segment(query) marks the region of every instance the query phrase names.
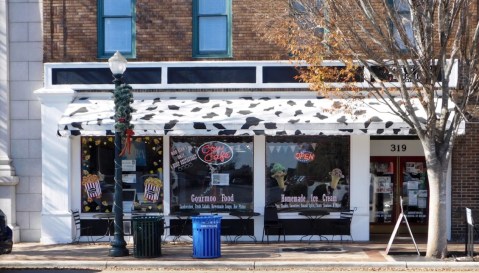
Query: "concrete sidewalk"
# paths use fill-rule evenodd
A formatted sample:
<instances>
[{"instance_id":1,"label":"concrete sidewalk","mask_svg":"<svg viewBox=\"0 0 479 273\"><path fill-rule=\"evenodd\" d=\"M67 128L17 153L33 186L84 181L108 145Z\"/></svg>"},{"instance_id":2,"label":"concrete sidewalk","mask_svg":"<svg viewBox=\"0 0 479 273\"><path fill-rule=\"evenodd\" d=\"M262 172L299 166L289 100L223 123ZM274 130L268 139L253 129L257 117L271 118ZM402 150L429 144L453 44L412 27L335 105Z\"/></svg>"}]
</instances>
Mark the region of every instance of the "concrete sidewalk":
<instances>
[{"instance_id":1,"label":"concrete sidewalk","mask_svg":"<svg viewBox=\"0 0 479 273\"><path fill-rule=\"evenodd\" d=\"M133 245L129 243L127 247L130 252L130 256L120 257L108 257L110 243L47 245L43 245L39 243L16 243L11 254L0 255L0 268L66 268L89 269L126 268L184 268L197 269L201 268L218 269L224 268L235 269L247 269L298 268L304 269L311 268L328 268L332 269L345 268L368 268L372 269L389 268L408 269L413 268L438 269L451 268L468 270L479 268L479 264L472 259L464 257L464 244L449 244L449 250L458 255L444 260L427 259L423 256L417 256L413 243L395 243L389 255L384 254L387 243L377 242L355 243L346 243L332 242L330 243L276 243L266 244L240 243L236 244L222 243L221 248L221 257L212 259L200 259L192 257L193 247L191 243L164 243L161 248L162 256L157 258L137 258L133 256ZM419 244L420 251L425 251L425 244Z\"/></svg>"}]
</instances>

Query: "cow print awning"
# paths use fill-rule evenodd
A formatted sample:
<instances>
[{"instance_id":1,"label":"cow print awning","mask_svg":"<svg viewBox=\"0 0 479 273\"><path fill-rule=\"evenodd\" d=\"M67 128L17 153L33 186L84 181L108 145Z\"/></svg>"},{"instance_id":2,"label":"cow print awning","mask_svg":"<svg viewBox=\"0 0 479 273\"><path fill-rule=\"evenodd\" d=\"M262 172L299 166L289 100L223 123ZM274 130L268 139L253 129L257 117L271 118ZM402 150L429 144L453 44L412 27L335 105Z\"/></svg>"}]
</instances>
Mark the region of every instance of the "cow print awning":
<instances>
[{"instance_id":1,"label":"cow print awning","mask_svg":"<svg viewBox=\"0 0 479 273\"><path fill-rule=\"evenodd\" d=\"M136 100L131 104L135 111L132 119L135 135L293 135L334 135L357 134L382 135L412 135L416 133L410 127L384 105L373 99L355 102L339 99L329 99L317 97L303 98L298 99L279 95L266 97L238 97L234 98L198 97L189 99L179 98L163 98ZM74 100L67 108L59 122L58 134L62 136L71 135L110 135L114 133L114 102L110 100L82 97ZM425 115L416 100L418 116L424 119Z\"/></svg>"}]
</instances>

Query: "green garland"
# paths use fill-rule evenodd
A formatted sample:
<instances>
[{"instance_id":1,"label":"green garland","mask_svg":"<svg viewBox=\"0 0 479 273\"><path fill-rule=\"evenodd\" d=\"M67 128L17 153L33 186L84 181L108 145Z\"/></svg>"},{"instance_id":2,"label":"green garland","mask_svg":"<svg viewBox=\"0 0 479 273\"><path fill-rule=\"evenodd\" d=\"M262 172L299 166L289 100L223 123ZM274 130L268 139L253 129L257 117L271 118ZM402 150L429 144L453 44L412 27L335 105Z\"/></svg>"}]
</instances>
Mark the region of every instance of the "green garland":
<instances>
[{"instance_id":1,"label":"green garland","mask_svg":"<svg viewBox=\"0 0 479 273\"><path fill-rule=\"evenodd\" d=\"M133 129L134 125L130 124L132 117L131 113L135 110L130 106L133 101L132 87L126 84L122 84L116 88L114 93L115 113L114 117L115 121L115 130L120 133L122 137L126 137L126 133L127 129Z\"/></svg>"}]
</instances>

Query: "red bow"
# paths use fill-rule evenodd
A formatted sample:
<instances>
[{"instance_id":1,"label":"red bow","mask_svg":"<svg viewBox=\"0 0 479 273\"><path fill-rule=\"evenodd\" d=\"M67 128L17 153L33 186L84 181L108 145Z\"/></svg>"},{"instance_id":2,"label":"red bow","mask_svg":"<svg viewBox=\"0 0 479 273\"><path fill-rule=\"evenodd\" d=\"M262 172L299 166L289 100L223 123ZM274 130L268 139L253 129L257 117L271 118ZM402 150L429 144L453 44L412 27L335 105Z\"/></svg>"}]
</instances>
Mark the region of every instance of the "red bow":
<instances>
[{"instance_id":1,"label":"red bow","mask_svg":"<svg viewBox=\"0 0 479 273\"><path fill-rule=\"evenodd\" d=\"M131 144L131 138L134 134L134 131L131 129L126 129L125 133L126 135L126 141L125 145L119 155L120 156L126 155L125 154L128 149L128 154L130 154Z\"/></svg>"}]
</instances>

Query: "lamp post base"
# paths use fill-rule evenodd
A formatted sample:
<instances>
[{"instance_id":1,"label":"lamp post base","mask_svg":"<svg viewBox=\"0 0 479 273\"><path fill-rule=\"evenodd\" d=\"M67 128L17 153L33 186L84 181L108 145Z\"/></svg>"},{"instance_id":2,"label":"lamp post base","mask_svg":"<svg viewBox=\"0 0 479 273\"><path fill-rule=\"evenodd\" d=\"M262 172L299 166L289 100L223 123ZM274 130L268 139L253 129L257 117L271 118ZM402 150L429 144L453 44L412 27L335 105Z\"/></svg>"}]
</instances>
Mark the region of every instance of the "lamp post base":
<instances>
[{"instance_id":1,"label":"lamp post base","mask_svg":"<svg viewBox=\"0 0 479 273\"><path fill-rule=\"evenodd\" d=\"M128 256L129 254L129 252L127 248L126 247L126 242L121 242L119 243L114 240L111 244L112 247L109 251L109 256L112 257L119 257Z\"/></svg>"}]
</instances>

